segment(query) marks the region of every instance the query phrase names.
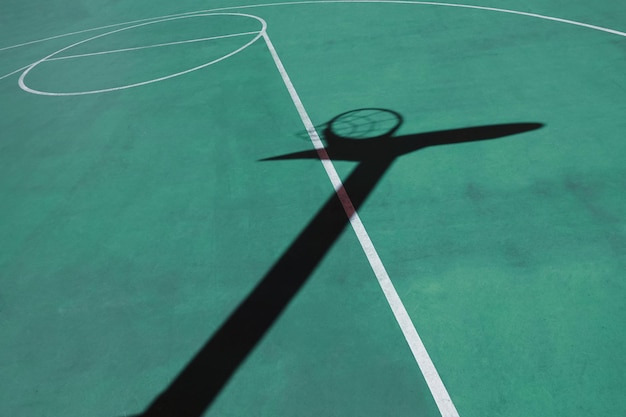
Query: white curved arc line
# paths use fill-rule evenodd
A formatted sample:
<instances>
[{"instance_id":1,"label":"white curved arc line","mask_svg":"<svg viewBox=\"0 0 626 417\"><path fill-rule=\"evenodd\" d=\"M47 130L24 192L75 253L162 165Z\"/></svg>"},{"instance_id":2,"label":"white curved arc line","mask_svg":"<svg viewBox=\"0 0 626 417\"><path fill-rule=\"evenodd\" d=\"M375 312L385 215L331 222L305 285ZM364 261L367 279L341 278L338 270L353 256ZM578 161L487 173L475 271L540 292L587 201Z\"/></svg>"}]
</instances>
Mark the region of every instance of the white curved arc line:
<instances>
[{"instance_id":1,"label":"white curved arc line","mask_svg":"<svg viewBox=\"0 0 626 417\"><path fill-rule=\"evenodd\" d=\"M267 24L264 20L256 16L240 13L206 13L164 18L160 20L151 21L129 26L94 36L90 38L72 44L54 52L27 67L18 80L18 84L22 90L34 94L48 96L75 96L117 91L154 83L186 74L214 64L232 56L240 52L258 40L266 30ZM196 67L183 71L154 79L128 85L97 90L64 93L40 91L30 88L25 84L24 79L33 68L45 61L64 51L84 43L106 36L123 31L135 28L172 20L195 17L217 16L220 15L225 15L242 16L252 18L260 22L262 27L255 37L241 47L224 56Z\"/></svg>"},{"instance_id":2,"label":"white curved arc line","mask_svg":"<svg viewBox=\"0 0 626 417\"><path fill-rule=\"evenodd\" d=\"M321 4L346 3L374 3L418 5L423 5L472 9L512 14L525 16L579 26L595 30L602 31L620 36L626 37L626 32L624 32L608 28L567 19L555 17L539 14L508 9L490 7L484 6L437 2L425 2L405 0L306 0L302 1L269 3L240 6L235 6L226 8L212 9L213 10L242 9L249 8L270 7L292 5Z\"/></svg>"},{"instance_id":3,"label":"white curved arc line","mask_svg":"<svg viewBox=\"0 0 626 417\"><path fill-rule=\"evenodd\" d=\"M154 48L176 45L208 41L213 40L257 34L260 32L254 31L252 32L245 32L234 34L224 35L180 41L151 45L136 47L104 51L89 53L50 58L45 61L46 62L78 58L125 52ZM27 66L23 68L29 67Z\"/></svg>"},{"instance_id":4,"label":"white curved arc line","mask_svg":"<svg viewBox=\"0 0 626 417\"><path fill-rule=\"evenodd\" d=\"M616 30L604 27L566 19L533 13L506 9L483 6L452 3L434 2L424 2L404 0L306 0L305 1L289 2L281 2L236 6L225 7L193 11L135 20L92 28L53 36L0 48L0 52L6 50L34 44L64 37L115 27L171 17L176 17L201 13L252 8L271 7L293 5L316 4L343 3L379 3L402 4L424 5L465 8L521 15L575 25L626 37L626 32Z\"/></svg>"}]
</instances>

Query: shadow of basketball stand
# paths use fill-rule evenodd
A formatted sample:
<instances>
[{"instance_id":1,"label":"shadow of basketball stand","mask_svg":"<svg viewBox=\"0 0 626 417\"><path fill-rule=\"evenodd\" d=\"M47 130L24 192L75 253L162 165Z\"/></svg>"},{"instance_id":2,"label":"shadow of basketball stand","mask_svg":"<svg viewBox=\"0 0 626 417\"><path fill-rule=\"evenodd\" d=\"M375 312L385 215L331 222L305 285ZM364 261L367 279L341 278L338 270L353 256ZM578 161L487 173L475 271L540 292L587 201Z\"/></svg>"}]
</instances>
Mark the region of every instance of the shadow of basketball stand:
<instances>
[{"instance_id":1,"label":"shadow of basketball stand","mask_svg":"<svg viewBox=\"0 0 626 417\"><path fill-rule=\"evenodd\" d=\"M334 192L320 210L258 284L170 384L139 417L201 417L239 366L263 337L306 281L349 223L349 217ZM357 161L358 165L344 182L344 187L353 204L354 210L358 210L397 157L430 146L454 144L493 139L535 130L544 125L537 123L518 123L493 125L398 136L393 136L402 123L402 118L398 113L383 109L360 109L341 114L328 123L323 133L327 144L326 150L331 160ZM265 159L264 161L319 158L316 149Z\"/></svg>"}]
</instances>

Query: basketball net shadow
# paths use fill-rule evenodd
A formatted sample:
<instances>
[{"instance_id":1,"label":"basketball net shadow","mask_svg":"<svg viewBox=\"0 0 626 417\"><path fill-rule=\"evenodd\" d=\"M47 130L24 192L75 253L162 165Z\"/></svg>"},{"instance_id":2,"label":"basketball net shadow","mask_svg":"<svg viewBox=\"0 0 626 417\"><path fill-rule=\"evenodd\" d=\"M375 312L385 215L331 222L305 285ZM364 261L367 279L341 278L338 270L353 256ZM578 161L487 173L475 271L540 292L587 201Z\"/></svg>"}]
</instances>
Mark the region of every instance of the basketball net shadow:
<instances>
[{"instance_id":1,"label":"basketball net shadow","mask_svg":"<svg viewBox=\"0 0 626 417\"><path fill-rule=\"evenodd\" d=\"M189 362L164 391L137 417L200 417L212 403L237 369L263 337L307 280L349 223L349 217L334 192L309 223L253 290ZM381 109L360 109L339 115L326 125L323 135L327 144L326 149L331 160L357 161L358 165L344 182L344 187L354 205L354 210L358 210L397 157L431 146L456 144L493 139L535 130L544 126L539 123L520 123L492 125L399 136L393 136L402 123L402 118L397 112ZM299 159L318 159L318 151L310 150L264 159L268 161ZM363 123L362 118L376 120L377 114L384 115L383 131L376 131L376 122L364 122L370 126L363 129L350 129L346 132L336 128L342 124L353 127ZM364 112L369 115L355 117ZM347 118L355 119L346 123Z\"/></svg>"}]
</instances>

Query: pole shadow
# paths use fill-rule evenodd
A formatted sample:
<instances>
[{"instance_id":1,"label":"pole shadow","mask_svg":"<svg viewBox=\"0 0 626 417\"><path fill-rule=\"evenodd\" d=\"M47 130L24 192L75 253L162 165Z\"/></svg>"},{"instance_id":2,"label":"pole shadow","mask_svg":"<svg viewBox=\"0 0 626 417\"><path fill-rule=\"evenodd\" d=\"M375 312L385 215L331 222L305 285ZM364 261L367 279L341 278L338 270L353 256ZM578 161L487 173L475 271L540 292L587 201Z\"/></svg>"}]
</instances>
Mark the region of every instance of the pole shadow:
<instances>
[{"instance_id":1,"label":"pole shadow","mask_svg":"<svg viewBox=\"0 0 626 417\"><path fill-rule=\"evenodd\" d=\"M251 292L174 379L138 417L200 417L213 402L234 373L263 337L304 284L347 226L349 218L337 196L333 193L309 223ZM490 125L399 136L393 136L403 122L402 116L396 112L384 109L359 109L341 114L326 124L322 135L327 144L325 150L311 150L268 158L262 161L273 161L297 159L324 159L357 161L358 165L344 182L343 187L353 203L354 210L358 210L397 157L431 146L448 145L494 139L540 129L543 123L517 123Z\"/></svg>"}]
</instances>

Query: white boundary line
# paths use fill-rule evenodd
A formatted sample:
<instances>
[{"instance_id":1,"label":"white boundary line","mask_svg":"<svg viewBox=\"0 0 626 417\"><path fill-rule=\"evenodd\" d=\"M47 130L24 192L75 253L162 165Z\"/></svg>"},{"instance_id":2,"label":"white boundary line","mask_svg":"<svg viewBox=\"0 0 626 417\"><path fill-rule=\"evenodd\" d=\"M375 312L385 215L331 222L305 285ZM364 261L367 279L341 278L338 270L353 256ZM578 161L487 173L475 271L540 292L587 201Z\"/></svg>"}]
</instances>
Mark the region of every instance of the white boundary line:
<instances>
[{"instance_id":1,"label":"white boundary line","mask_svg":"<svg viewBox=\"0 0 626 417\"><path fill-rule=\"evenodd\" d=\"M130 24L137 23L158 19L159 18L149 18L120 23L108 25L77 31L67 33L48 37L40 39L13 45L0 48L0 52L12 49L30 45L60 38L99 30L126 25L126 24ZM177 15L164 16L164 17L177 16Z\"/></svg>"},{"instance_id":2,"label":"white boundary line","mask_svg":"<svg viewBox=\"0 0 626 417\"><path fill-rule=\"evenodd\" d=\"M0 80L1 80L10 76L16 74L29 68L32 64L29 64L25 66L11 72L2 76L0 76Z\"/></svg>"},{"instance_id":3,"label":"white boundary line","mask_svg":"<svg viewBox=\"0 0 626 417\"><path fill-rule=\"evenodd\" d=\"M395 288L345 188L293 84L290 79L268 34L264 32L263 37L277 68L302 121L328 177L339 199L360 244L376 277L396 320L425 379L442 417L458 417L459 415L412 321Z\"/></svg>"}]
</instances>

